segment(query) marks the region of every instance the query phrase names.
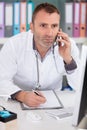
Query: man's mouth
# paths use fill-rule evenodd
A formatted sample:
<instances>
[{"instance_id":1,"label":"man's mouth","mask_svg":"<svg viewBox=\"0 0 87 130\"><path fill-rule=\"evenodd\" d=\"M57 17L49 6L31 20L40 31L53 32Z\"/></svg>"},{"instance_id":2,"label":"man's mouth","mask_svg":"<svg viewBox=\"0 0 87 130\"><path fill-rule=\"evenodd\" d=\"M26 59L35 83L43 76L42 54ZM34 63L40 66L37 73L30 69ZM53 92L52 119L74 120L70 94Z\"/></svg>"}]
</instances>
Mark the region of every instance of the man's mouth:
<instances>
[{"instance_id":1,"label":"man's mouth","mask_svg":"<svg viewBox=\"0 0 87 130\"><path fill-rule=\"evenodd\" d=\"M46 42L49 43L51 42L52 44L53 40L54 39L45 39Z\"/></svg>"}]
</instances>

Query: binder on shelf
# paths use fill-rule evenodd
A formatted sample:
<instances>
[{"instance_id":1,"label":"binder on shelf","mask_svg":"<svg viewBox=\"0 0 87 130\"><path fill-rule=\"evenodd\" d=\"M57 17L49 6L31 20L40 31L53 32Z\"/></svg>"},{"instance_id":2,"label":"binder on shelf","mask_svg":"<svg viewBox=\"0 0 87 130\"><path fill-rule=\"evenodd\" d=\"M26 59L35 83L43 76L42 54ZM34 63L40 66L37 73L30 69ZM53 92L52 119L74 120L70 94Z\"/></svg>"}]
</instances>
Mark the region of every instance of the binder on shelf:
<instances>
[{"instance_id":1,"label":"binder on shelf","mask_svg":"<svg viewBox=\"0 0 87 130\"><path fill-rule=\"evenodd\" d=\"M73 18L73 37L79 37L80 35L80 2L74 2L73 11L74 11Z\"/></svg>"},{"instance_id":2,"label":"binder on shelf","mask_svg":"<svg viewBox=\"0 0 87 130\"><path fill-rule=\"evenodd\" d=\"M65 32L68 34L70 34L68 35L72 37L73 35L73 2L67 3L69 2L65 3L65 22L66 26L65 27Z\"/></svg>"},{"instance_id":3,"label":"binder on shelf","mask_svg":"<svg viewBox=\"0 0 87 130\"><path fill-rule=\"evenodd\" d=\"M86 2L81 2L80 5L80 16L81 14L80 19L80 37L85 37L86 35Z\"/></svg>"},{"instance_id":4,"label":"binder on shelf","mask_svg":"<svg viewBox=\"0 0 87 130\"><path fill-rule=\"evenodd\" d=\"M34 3L30 0L27 2L27 7L26 14L27 18L26 16L26 31L28 31L30 27L30 24L32 20L32 15L34 7Z\"/></svg>"},{"instance_id":5,"label":"binder on shelf","mask_svg":"<svg viewBox=\"0 0 87 130\"><path fill-rule=\"evenodd\" d=\"M19 33L20 31L20 2L16 1L18 2L14 2L13 7L13 35L15 35Z\"/></svg>"},{"instance_id":6,"label":"binder on shelf","mask_svg":"<svg viewBox=\"0 0 87 130\"><path fill-rule=\"evenodd\" d=\"M25 32L26 30L26 2L21 2L20 5L20 32Z\"/></svg>"},{"instance_id":7,"label":"binder on shelf","mask_svg":"<svg viewBox=\"0 0 87 130\"><path fill-rule=\"evenodd\" d=\"M13 3L11 2L5 2L5 37L9 37L13 35Z\"/></svg>"},{"instance_id":8,"label":"binder on shelf","mask_svg":"<svg viewBox=\"0 0 87 130\"><path fill-rule=\"evenodd\" d=\"M4 37L4 2L0 2L0 37Z\"/></svg>"}]
</instances>

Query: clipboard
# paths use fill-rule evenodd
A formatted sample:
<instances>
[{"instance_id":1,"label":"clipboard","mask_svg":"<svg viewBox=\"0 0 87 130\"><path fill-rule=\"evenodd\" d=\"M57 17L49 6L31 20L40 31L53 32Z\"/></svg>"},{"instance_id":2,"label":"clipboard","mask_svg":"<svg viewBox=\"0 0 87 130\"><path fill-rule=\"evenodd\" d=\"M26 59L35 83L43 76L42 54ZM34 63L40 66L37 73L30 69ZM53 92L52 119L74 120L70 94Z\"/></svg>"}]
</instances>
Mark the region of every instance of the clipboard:
<instances>
[{"instance_id":1,"label":"clipboard","mask_svg":"<svg viewBox=\"0 0 87 130\"><path fill-rule=\"evenodd\" d=\"M22 110L32 110L45 109L58 109L63 108L63 105L57 95L55 91L51 90L47 90L45 91L41 91L44 96L45 96L47 100L46 103L42 104L38 107L30 107L26 105L23 103L21 103L21 106Z\"/></svg>"}]
</instances>

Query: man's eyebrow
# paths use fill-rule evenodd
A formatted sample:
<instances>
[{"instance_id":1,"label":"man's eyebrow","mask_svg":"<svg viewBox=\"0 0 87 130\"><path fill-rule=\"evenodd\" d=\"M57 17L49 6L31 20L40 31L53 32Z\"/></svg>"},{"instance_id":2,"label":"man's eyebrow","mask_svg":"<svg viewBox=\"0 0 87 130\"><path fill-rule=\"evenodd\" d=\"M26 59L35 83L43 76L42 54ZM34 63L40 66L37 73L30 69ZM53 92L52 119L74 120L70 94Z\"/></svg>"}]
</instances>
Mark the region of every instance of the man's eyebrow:
<instances>
[{"instance_id":1,"label":"man's eyebrow","mask_svg":"<svg viewBox=\"0 0 87 130\"><path fill-rule=\"evenodd\" d=\"M60 24L56 23L51 24L53 25L57 25L58 26Z\"/></svg>"},{"instance_id":2,"label":"man's eyebrow","mask_svg":"<svg viewBox=\"0 0 87 130\"><path fill-rule=\"evenodd\" d=\"M40 22L40 24L49 24L45 22L44 22Z\"/></svg>"},{"instance_id":3,"label":"man's eyebrow","mask_svg":"<svg viewBox=\"0 0 87 130\"><path fill-rule=\"evenodd\" d=\"M39 23L42 24L50 25L49 24L50 23L43 22ZM60 25L57 23L53 23L51 25Z\"/></svg>"}]
</instances>

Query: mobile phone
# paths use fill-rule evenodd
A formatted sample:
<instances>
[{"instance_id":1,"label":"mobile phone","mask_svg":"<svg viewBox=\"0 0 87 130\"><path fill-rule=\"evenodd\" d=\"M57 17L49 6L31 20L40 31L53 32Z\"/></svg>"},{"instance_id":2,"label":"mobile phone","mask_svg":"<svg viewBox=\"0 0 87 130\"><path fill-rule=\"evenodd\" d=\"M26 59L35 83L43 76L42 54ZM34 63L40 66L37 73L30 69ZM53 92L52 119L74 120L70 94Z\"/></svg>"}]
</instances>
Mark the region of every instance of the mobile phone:
<instances>
[{"instance_id":1,"label":"mobile phone","mask_svg":"<svg viewBox=\"0 0 87 130\"><path fill-rule=\"evenodd\" d=\"M17 114L13 112L7 110L4 110L0 111L0 121L5 122L11 121L12 120L17 119Z\"/></svg>"},{"instance_id":2,"label":"mobile phone","mask_svg":"<svg viewBox=\"0 0 87 130\"><path fill-rule=\"evenodd\" d=\"M58 39L62 39L62 37L57 35L56 38L56 43L60 46L64 46L64 43L63 42L59 42ZM59 28L59 33L61 31L62 33L62 29L60 28Z\"/></svg>"},{"instance_id":3,"label":"mobile phone","mask_svg":"<svg viewBox=\"0 0 87 130\"><path fill-rule=\"evenodd\" d=\"M57 36L56 39L56 43L60 46L64 46L64 43L63 42L59 42L58 39L62 39L62 37L61 36Z\"/></svg>"}]
</instances>

